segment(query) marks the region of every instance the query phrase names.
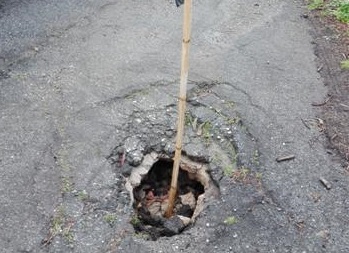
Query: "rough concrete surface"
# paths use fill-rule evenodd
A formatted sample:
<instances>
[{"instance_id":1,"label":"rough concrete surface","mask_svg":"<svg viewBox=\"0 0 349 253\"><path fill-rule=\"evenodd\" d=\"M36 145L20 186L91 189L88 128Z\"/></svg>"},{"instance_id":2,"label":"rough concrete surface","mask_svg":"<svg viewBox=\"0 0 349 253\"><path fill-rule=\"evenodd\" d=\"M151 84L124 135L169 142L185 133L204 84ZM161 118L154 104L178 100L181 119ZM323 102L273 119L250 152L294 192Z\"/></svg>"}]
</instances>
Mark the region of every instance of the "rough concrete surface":
<instances>
[{"instance_id":1,"label":"rough concrete surface","mask_svg":"<svg viewBox=\"0 0 349 253\"><path fill-rule=\"evenodd\" d=\"M188 156L209 163L212 177L220 187L220 197L206 200L205 207L192 227L179 235L161 238L156 241L146 240L146 235L135 234L131 222L134 214L124 183L132 168L152 151L172 155L174 147L181 40L182 8L176 8L173 1L66 1L0 1L0 165L0 252L264 252L349 252L349 222L348 176L326 150L317 110L310 103L324 100L327 91L318 73L309 23L300 16L305 11L303 1L269 0L200 0L194 1L187 124L184 150ZM276 162L276 158L294 154L294 160ZM120 164L120 150L125 152L125 162ZM329 190L319 179L325 179L331 186Z\"/></svg>"}]
</instances>

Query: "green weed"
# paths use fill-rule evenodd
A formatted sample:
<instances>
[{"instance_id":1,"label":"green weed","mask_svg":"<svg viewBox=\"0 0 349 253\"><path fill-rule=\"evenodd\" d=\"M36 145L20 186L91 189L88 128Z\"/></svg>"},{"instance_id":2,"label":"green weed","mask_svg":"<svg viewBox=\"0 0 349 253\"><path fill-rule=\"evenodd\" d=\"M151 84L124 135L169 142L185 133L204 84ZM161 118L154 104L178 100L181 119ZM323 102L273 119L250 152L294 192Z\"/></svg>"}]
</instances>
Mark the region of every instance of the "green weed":
<instances>
[{"instance_id":1,"label":"green weed","mask_svg":"<svg viewBox=\"0 0 349 253\"><path fill-rule=\"evenodd\" d=\"M211 142L211 133L213 126L212 128L212 123L208 121L204 121L206 122L200 124L198 128L198 135L202 137L203 137L204 141L207 147L208 146L209 146Z\"/></svg>"},{"instance_id":2,"label":"green weed","mask_svg":"<svg viewBox=\"0 0 349 253\"><path fill-rule=\"evenodd\" d=\"M241 120L239 117L233 117L235 118L231 118L227 119L227 123L231 125L235 125L239 123Z\"/></svg>"},{"instance_id":3,"label":"green weed","mask_svg":"<svg viewBox=\"0 0 349 253\"><path fill-rule=\"evenodd\" d=\"M79 192L78 195L79 200L83 202L87 200L88 200L89 197L86 191L84 190L83 190Z\"/></svg>"},{"instance_id":4,"label":"green weed","mask_svg":"<svg viewBox=\"0 0 349 253\"><path fill-rule=\"evenodd\" d=\"M184 119L186 127L187 126L188 126L192 125L193 121L193 118L191 114L189 113L191 112L186 112L185 115L185 119Z\"/></svg>"},{"instance_id":5,"label":"green weed","mask_svg":"<svg viewBox=\"0 0 349 253\"><path fill-rule=\"evenodd\" d=\"M236 107L235 106L235 103L232 101L225 101L224 103L227 107L232 108Z\"/></svg>"},{"instance_id":6,"label":"green weed","mask_svg":"<svg viewBox=\"0 0 349 253\"><path fill-rule=\"evenodd\" d=\"M255 175L257 180L260 182L262 179L262 173L258 172L259 173L255 173L257 174Z\"/></svg>"},{"instance_id":7,"label":"green weed","mask_svg":"<svg viewBox=\"0 0 349 253\"><path fill-rule=\"evenodd\" d=\"M319 0L310 0L308 5L308 9L311 10L322 10L323 15L332 15L339 21L345 23L349 23L349 2L346 0L333 0L329 1Z\"/></svg>"},{"instance_id":8,"label":"green weed","mask_svg":"<svg viewBox=\"0 0 349 253\"><path fill-rule=\"evenodd\" d=\"M232 176L233 180L236 181L241 182L245 182L246 179L250 172L251 171L247 168L244 167L240 168L241 169L235 171Z\"/></svg>"},{"instance_id":9,"label":"green weed","mask_svg":"<svg viewBox=\"0 0 349 253\"><path fill-rule=\"evenodd\" d=\"M223 169L223 172L225 176L230 177L232 177L235 171L234 166L232 165L227 165L229 166L225 166Z\"/></svg>"},{"instance_id":10,"label":"green weed","mask_svg":"<svg viewBox=\"0 0 349 253\"><path fill-rule=\"evenodd\" d=\"M71 181L69 177L65 176L62 179L62 193L67 193L72 191L73 190L73 186Z\"/></svg>"},{"instance_id":11,"label":"green weed","mask_svg":"<svg viewBox=\"0 0 349 253\"><path fill-rule=\"evenodd\" d=\"M150 90L148 89L139 89L141 90L136 90L131 92L131 93L126 95L125 98L128 99L134 99L138 96L145 96L149 94L150 92Z\"/></svg>"},{"instance_id":12,"label":"green weed","mask_svg":"<svg viewBox=\"0 0 349 253\"><path fill-rule=\"evenodd\" d=\"M349 60L345 60L340 63L342 69L349 69Z\"/></svg>"},{"instance_id":13,"label":"green weed","mask_svg":"<svg viewBox=\"0 0 349 253\"><path fill-rule=\"evenodd\" d=\"M74 235L71 230L71 226L72 224L69 225L63 228L62 235L65 239L66 240L71 243L74 241Z\"/></svg>"},{"instance_id":14,"label":"green weed","mask_svg":"<svg viewBox=\"0 0 349 253\"><path fill-rule=\"evenodd\" d=\"M114 225L117 219L117 218L116 214L109 213L109 214L104 215L103 220L104 218L104 221L108 223L110 226Z\"/></svg>"},{"instance_id":15,"label":"green weed","mask_svg":"<svg viewBox=\"0 0 349 253\"><path fill-rule=\"evenodd\" d=\"M313 10L320 9L324 6L324 0L311 0L310 2L309 0L308 8L309 10Z\"/></svg>"},{"instance_id":16,"label":"green weed","mask_svg":"<svg viewBox=\"0 0 349 253\"><path fill-rule=\"evenodd\" d=\"M62 205L57 208L57 209L52 219L51 224L50 231L51 237L50 235L49 241L50 241L56 236L60 235L66 240L71 243L74 239L74 236L71 229L74 223L67 218L65 210L63 206Z\"/></svg>"},{"instance_id":17,"label":"green weed","mask_svg":"<svg viewBox=\"0 0 349 253\"><path fill-rule=\"evenodd\" d=\"M238 220L237 219L235 216L231 216L227 217L224 221L224 223L228 225L232 225L236 224Z\"/></svg>"},{"instance_id":18,"label":"green weed","mask_svg":"<svg viewBox=\"0 0 349 253\"><path fill-rule=\"evenodd\" d=\"M63 229L64 219L64 211L61 206L54 216L52 220L51 228L51 232L54 236L59 234L61 233Z\"/></svg>"},{"instance_id":19,"label":"green weed","mask_svg":"<svg viewBox=\"0 0 349 253\"><path fill-rule=\"evenodd\" d=\"M145 232L139 232L134 234L135 237L140 239L143 240L149 240L151 238L149 234Z\"/></svg>"},{"instance_id":20,"label":"green weed","mask_svg":"<svg viewBox=\"0 0 349 253\"><path fill-rule=\"evenodd\" d=\"M339 1L335 4L337 5L336 8L333 13L334 13L334 16L340 21L344 23L349 23L349 2L347 1L341 0L343 1Z\"/></svg>"},{"instance_id":21,"label":"green weed","mask_svg":"<svg viewBox=\"0 0 349 253\"><path fill-rule=\"evenodd\" d=\"M130 222L133 226L137 226L141 224L141 221L137 215L133 215L130 221Z\"/></svg>"},{"instance_id":22,"label":"green weed","mask_svg":"<svg viewBox=\"0 0 349 253\"><path fill-rule=\"evenodd\" d=\"M252 161L254 165L259 166L260 165L259 156L260 158L259 151L257 150L255 150L253 156L253 160Z\"/></svg>"},{"instance_id":23,"label":"green weed","mask_svg":"<svg viewBox=\"0 0 349 253\"><path fill-rule=\"evenodd\" d=\"M211 137L212 123L207 121L203 123L202 128L202 134L205 139L209 139Z\"/></svg>"}]
</instances>

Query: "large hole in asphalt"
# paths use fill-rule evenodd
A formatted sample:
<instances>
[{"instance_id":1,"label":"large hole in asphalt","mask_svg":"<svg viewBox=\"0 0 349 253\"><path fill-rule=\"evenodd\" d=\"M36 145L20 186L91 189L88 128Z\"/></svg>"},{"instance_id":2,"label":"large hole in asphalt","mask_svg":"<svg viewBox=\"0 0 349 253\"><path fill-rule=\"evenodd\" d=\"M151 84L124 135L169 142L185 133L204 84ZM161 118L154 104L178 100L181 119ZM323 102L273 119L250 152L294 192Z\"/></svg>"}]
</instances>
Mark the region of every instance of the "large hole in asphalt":
<instances>
[{"instance_id":1,"label":"large hole in asphalt","mask_svg":"<svg viewBox=\"0 0 349 253\"><path fill-rule=\"evenodd\" d=\"M191 225L202 210L204 200L207 195L214 196L219 192L207 171L206 165L191 161L187 158L182 159L180 166L178 184L178 191L175 203L174 211L174 215L168 219L163 216L168 206L168 194L170 187L173 164L173 160L169 158L160 158L153 161L152 165L149 165L149 161L144 165L137 168L132 172L131 177L138 178L138 182L133 182L132 190L133 200L133 205L135 212L131 220L132 225L137 233L146 236L146 239L156 240L160 237L165 236L172 236L180 233Z\"/></svg>"}]
</instances>

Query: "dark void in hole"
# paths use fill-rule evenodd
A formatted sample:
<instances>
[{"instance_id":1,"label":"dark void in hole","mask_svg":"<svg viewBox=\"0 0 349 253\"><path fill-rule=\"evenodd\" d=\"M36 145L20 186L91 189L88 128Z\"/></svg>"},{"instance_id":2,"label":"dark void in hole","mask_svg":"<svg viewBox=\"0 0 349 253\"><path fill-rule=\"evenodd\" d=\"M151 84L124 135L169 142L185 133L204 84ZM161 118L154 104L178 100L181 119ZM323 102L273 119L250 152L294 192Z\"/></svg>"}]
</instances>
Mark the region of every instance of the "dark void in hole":
<instances>
[{"instance_id":1,"label":"dark void in hole","mask_svg":"<svg viewBox=\"0 0 349 253\"><path fill-rule=\"evenodd\" d=\"M170 187L172 173L173 163L172 159L159 159L152 167L146 176L142 180L140 185L133 189L134 201L134 207L136 211L136 215L131 221L137 233L138 232L148 234L152 240L155 240L162 236L171 236L182 232L188 224L188 220L192 217L197 204L198 196L204 193L204 186L198 181L190 179L188 172L180 168L179 172L178 187L178 193L175 203L174 216L168 219L163 217L168 205L168 194Z\"/></svg>"}]
</instances>

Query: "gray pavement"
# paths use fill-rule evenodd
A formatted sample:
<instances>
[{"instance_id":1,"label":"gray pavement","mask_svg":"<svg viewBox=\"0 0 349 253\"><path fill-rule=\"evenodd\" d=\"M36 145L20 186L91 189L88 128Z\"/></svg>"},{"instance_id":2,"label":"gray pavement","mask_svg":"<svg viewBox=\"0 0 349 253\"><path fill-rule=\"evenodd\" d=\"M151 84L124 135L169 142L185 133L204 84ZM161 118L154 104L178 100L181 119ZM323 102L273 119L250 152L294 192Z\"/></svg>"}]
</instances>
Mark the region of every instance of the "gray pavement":
<instances>
[{"instance_id":1,"label":"gray pavement","mask_svg":"<svg viewBox=\"0 0 349 253\"><path fill-rule=\"evenodd\" d=\"M187 127L185 151L190 155L203 157L211 162L212 176L220 186L221 197L207 202L195 225L177 236L148 241L134 232L130 222L132 210L129 205L130 199L124 185L124 177L131 168L132 156L136 150L144 154L152 150L171 154L175 135L177 87L179 76L182 9L177 9L172 1L118 1L39 1L0 1L0 7L0 165L0 252L345 252L349 252L348 178L339 162L327 152L321 122L310 102L323 101L327 91L318 73L309 24L300 15L306 10L301 1L194 0L193 13L193 32L190 58L189 111L193 118L213 124L209 144ZM250 182L234 180L223 171L234 161L234 151L238 156L238 166L248 168ZM128 159L124 168L117 168L110 160L116 146L125 146ZM278 163L275 158L293 154L296 159ZM237 224L225 224L224 219L235 216ZM321 177L331 184L330 191L320 182Z\"/></svg>"}]
</instances>

